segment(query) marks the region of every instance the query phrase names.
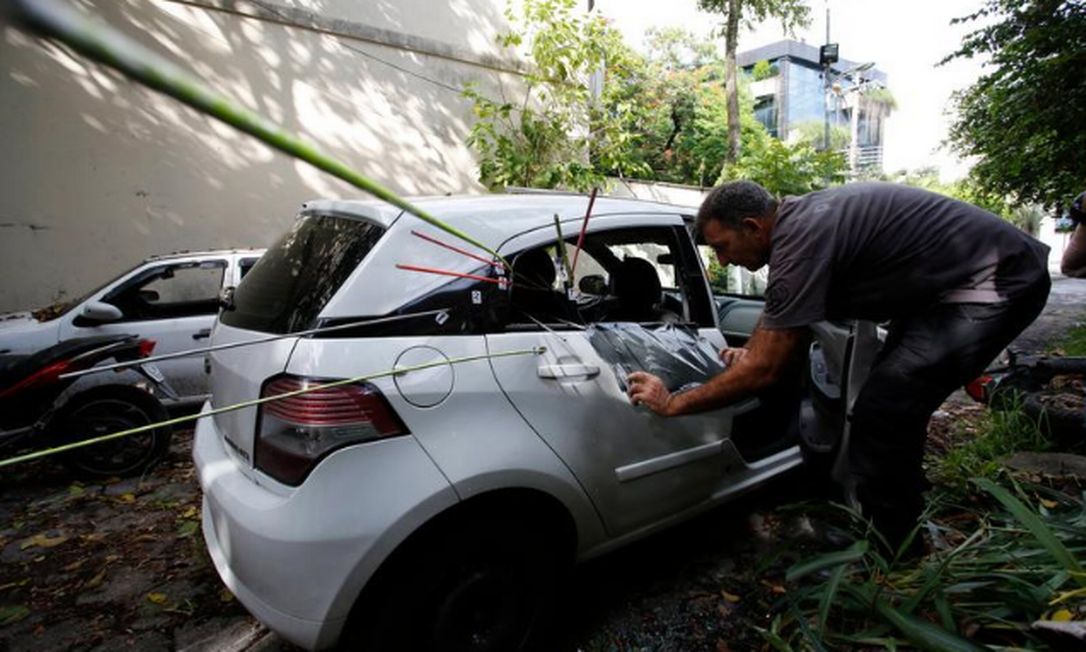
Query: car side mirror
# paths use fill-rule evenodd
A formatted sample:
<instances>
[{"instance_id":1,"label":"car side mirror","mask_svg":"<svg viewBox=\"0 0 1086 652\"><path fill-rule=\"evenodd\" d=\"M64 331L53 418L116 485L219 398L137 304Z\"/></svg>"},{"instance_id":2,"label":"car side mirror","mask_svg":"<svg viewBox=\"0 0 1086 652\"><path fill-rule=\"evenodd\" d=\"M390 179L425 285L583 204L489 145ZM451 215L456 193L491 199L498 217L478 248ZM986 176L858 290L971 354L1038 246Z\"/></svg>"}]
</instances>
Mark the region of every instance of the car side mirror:
<instances>
[{"instance_id":1,"label":"car side mirror","mask_svg":"<svg viewBox=\"0 0 1086 652\"><path fill-rule=\"evenodd\" d=\"M607 283L602 275L587 275L578 281L578 289L583 293L589 295L602 296L607 294Z\"/></svg>"},{"instance_id":2,"label":"car side mirror","mask_svg":"<svg viewBox=\"0 0 1086 652\"><path fill-rule=\"evenodd\" d=\"M98 301L90 301L85 304L80 312L80 316L88 321L98 323L105 323L118 321L123 318L123 314L121 310L115 306L110 304Z\"/></svg>"}]
</instances>

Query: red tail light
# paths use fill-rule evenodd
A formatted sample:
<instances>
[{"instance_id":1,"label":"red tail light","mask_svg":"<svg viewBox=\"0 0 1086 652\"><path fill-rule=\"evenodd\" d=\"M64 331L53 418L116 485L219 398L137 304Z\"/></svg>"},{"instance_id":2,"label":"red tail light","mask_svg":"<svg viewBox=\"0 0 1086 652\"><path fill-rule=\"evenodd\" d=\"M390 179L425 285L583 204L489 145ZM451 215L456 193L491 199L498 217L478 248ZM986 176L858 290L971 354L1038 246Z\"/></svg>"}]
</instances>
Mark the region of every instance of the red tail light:
<instances>
[{"instance_id":1,"label":"red tail light","mask_svg":"<svg viewBox=\"0 0 1086 652\"><path fill-rule=\"evenodd\" d=\"M981 376L972 381L965 386L965 390L968 395L975 400L982 403L986 403L988 398L988 387L994 380L992 376Z\"/></svg>"},{"instance_id":2,"label":"red tail light","mask_svg":"<svg viewBox=\"0 0 1086 652\"><path fill-rule=\"evenodd\" d=\"M156 345L156 341L144 339L139 341L138 346L138 354L140 358L150 357Z\"/></svg>"},{"instance_id":3,"label":"red tail light","mask_svg":"<svg viewBox=\"0 0 1086 652\"><path fill-rule=\"evenodd\" d=\"M409 433L380 391L369 383L359 383L314 390L265 403L261 407L255 451L255 466L283 483L295 486L300 484L321 459L334 451L347 446ZM260 394L263 398L288 394L331 382L292 376L281 376L267 383Z\"/></svg>"},{"instance_id":4,"label":"red tail light","mask_svg":"<svg viewBox=\"0 0 1086 652\"><path fill-rule=\"evenodd\" d=\"M75 367L72 360L62 360L37 371L16 384L0 392L0 400L5 400L21 392L33 390L59 382L59 376L70 371Z\"/></svg>"}]
</instances>

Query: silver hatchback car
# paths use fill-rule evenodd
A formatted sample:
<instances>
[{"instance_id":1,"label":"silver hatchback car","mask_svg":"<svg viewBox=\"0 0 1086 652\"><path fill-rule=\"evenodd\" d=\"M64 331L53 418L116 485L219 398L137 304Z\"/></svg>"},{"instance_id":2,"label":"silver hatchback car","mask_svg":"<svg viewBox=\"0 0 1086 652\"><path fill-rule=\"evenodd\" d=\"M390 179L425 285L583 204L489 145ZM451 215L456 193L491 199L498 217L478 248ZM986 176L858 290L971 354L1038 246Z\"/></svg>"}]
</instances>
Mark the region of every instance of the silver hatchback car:
<instances>
[{"instance_id":1,"label":"silver hatchback car","mask_svg":"<svg viewBox=\"0 0 1086 652\"><path fill-rule=\"evenodd\" d=\"M348 379L356 381L199 419L194 454L204 495L203 529L210 554L225 584L252 613L283 637L309 650L344 645L366 650L459 650L509 652L529 649L545 631L553 590L563 569L691 517L802 464L801 437L814 455L839 453L843 386L853 330L828 326L811 350L812 373L770 395L697 416L662 419L626 400L625 373L643 367L668 378L673 389L720 371L715 350L725 345L704 267L689 229L689 208L608 198L597 201L580 250L575 249L588 201L582 196L544 194L429 199L418 205L500 253L513 267L512 279L482 253L408 214L380 203L321 201L305 205L295 225L252 269L213 329L213 345L285 337L212 353L212 409ZM821 398L812 402L806 387L814 382ZM746 324L750 305L736 306Z\"/></svg>"}]
</instances>

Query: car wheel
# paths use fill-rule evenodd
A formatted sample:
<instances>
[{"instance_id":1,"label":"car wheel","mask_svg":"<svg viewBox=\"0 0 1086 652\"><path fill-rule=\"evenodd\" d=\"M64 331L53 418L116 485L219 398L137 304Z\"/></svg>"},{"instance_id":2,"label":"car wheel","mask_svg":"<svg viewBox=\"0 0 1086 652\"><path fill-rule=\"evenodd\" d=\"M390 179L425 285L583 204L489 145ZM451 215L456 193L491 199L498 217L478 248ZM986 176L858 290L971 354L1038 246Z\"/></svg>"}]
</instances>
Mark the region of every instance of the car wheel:
<instances>
[{"instance_id":1,"label":"car wheel","mask_svg":"<svg viewBox=\"0 0 1086 652\"><path fill-rule=\"evenodd\" d=\"M92 388L76 396L66 404L51 426L55 439L61 444L72 443L168 420L167 411L154 396L133 386L116 385ZM143 472L159 461L168 450L172 434L171 426L162 426L148 431L76 449L62 455L62 461L70 468L80 473L98 477L124 476Z\"/></svg>"},{"instance_id":2,"label":"car wheel","mask_svg":"<svg viewBox=\"0 0 1086 652\"><path fill-rule=\"evenodd\" d=\"M406 652L526 652L537 649L549 623L560 568L560 551L550 543L546 534L520 520L474 518L439 528L395 554L387 568L382 569L355 610L345 648L355 650L400 650Z\"/></svg>"}]
</instances>

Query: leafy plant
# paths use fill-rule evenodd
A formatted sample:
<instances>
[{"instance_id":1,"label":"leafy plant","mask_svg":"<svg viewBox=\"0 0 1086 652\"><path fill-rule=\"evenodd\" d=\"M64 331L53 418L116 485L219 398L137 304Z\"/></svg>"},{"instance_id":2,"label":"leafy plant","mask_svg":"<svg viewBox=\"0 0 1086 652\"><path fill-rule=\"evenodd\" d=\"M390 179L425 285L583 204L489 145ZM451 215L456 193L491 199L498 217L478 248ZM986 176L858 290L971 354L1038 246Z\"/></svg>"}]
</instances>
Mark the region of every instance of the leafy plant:
<instances>
[{"instance_id":1,"label":"leafy plant","mask_svg":"<svg viewBox=\"0 0 1086 652\"><path fill-rule=\"evenodd\" d=\"M1086 68L1086 6L1080 0L987 0L976 13L953 21L957 23L977 22L983 25L964 38L961 47L944 60L980 57L988 60L985 76L955 96L955 116L948 142L959 155L977 159L970 175L983 191L992 195L1013 197L1019 203L1037 203L1049 208L1061 204L1081 191L1086 174L1086 129L1086 77L1080 73Z\"/></svg>"},{"instance_id":2,"label":"leafy plant","mask_svg":"<svg viewBox=\"0 0 1086 652\"><path fill-rule=\"evenodd\" d=\"M1001 460L1012 453L1026 451L1037 452L1050 450L1051 442L1034 419L1025 412L1020 405L1010 405L1008 409L987 411L977 424L969 427L969 431L952 433L956 440L946 452L928 458L929 476L946 490L959 497L967 494L972 479L995 479L1002 470Z\"/></svg>"},{"instance_id":3,"label":"leafy plant","mask_svg":"<svg viewBox=\"0 0 1086 652\"><path fill-rule=\"evenodd\" d=\"M724 24L720 30L725 42L725 89L727 104L727 145L725 165L735 165L740 158L741 124L739 102L739 88L736 61L736 54L740 25L748 26L772 18L778 19L786 33L790 33L797 27L804 27L810 23L810 9L804 0L698 0L699 8L722 15Z\"/></svg>"},{"instance_id":4,"label":"leafy plant","mask_svg":"<svg viewBox=\"0 0 1086 652\"><path fill-rule=\"evenodd\" d=\"M795 195L825 188L833 184L843 182L848 165L844 156L837 152L816 150L812 145L803 142L787 144L764 133L751 139L737 163L726 167L720 179L749 179L760 184L776 196Z\"/></svg>"},{"instance_id":5,"label":"leafy plant","mask_svg":"<svg viewBox=\"0 0 1086 652\"><path fill-rule=\"evenodd\" d=\"M975 484L984 492L975 498L988 498L980 507L964 508L943 498L934 502L928 526L936 551L917 565L886 558L877 546L868 546L865 540L871 536L867 522L843 508L836 508L841 533L857 541L849 548L795 564L787 574L794 587L779 603L773 629L765 634L767 643L777 649L807 649L864 650L873 647L892 649L907 646L928 650L985 651L984 644L1007 648L1045 649L1047 644L1030 629L1033 622L1086 612L1086 579L1080 560L1086 548L1086 512L1082 499L1039 485L1013 485L1013 491L985 479Z\"/></svg>"},{"instance_id":6,"label":"leafy plant","mask_svg":"<svg viewBox=\"0 0 1086 652\"><path fill-rule=\"evenodd\" d=\"M644 166L631 157L634 135L629 126L636 122L637 104L626 99L641 61L623 42L620 34L599 17L587 16L575 10L575 0L525 0L518 15L510 5L505 14L515 29L499 36L499 43L506 48L524 48L533 68L525 76L525 92L513 100L495 100L479 91L477 85L469 85L463 94L472 101L476 119L467 142L479 153L479 180L489 187L517 186L551 188L562 186L579 190L605 185L607 174L633 175L644 171ZM602 73L606 80L600 97L593 97L591 77Z\"/></svg>"},{"instance_id":7,"label":"leafy plant","mask_svg":"<svg viewBox=\"0 0 1086 652\"><path fill-rule=\"evenodd\" d=\"M1086 356L1086 322L1072 328L1060 343L1059 348L1065 356Z\"/></svg>"},{"instance_id":8,"label":"leafy plant","mask_svg":"<svg viewBox=\"0 0 1086 652\"><path fill-rule=\"evenodd\" d=\"M751 74L754 81L760 81L776 77L779 73L779 69L776 65L772 64L765 60L756 62L751 71Z\"/></svg>"}]
</instances>

